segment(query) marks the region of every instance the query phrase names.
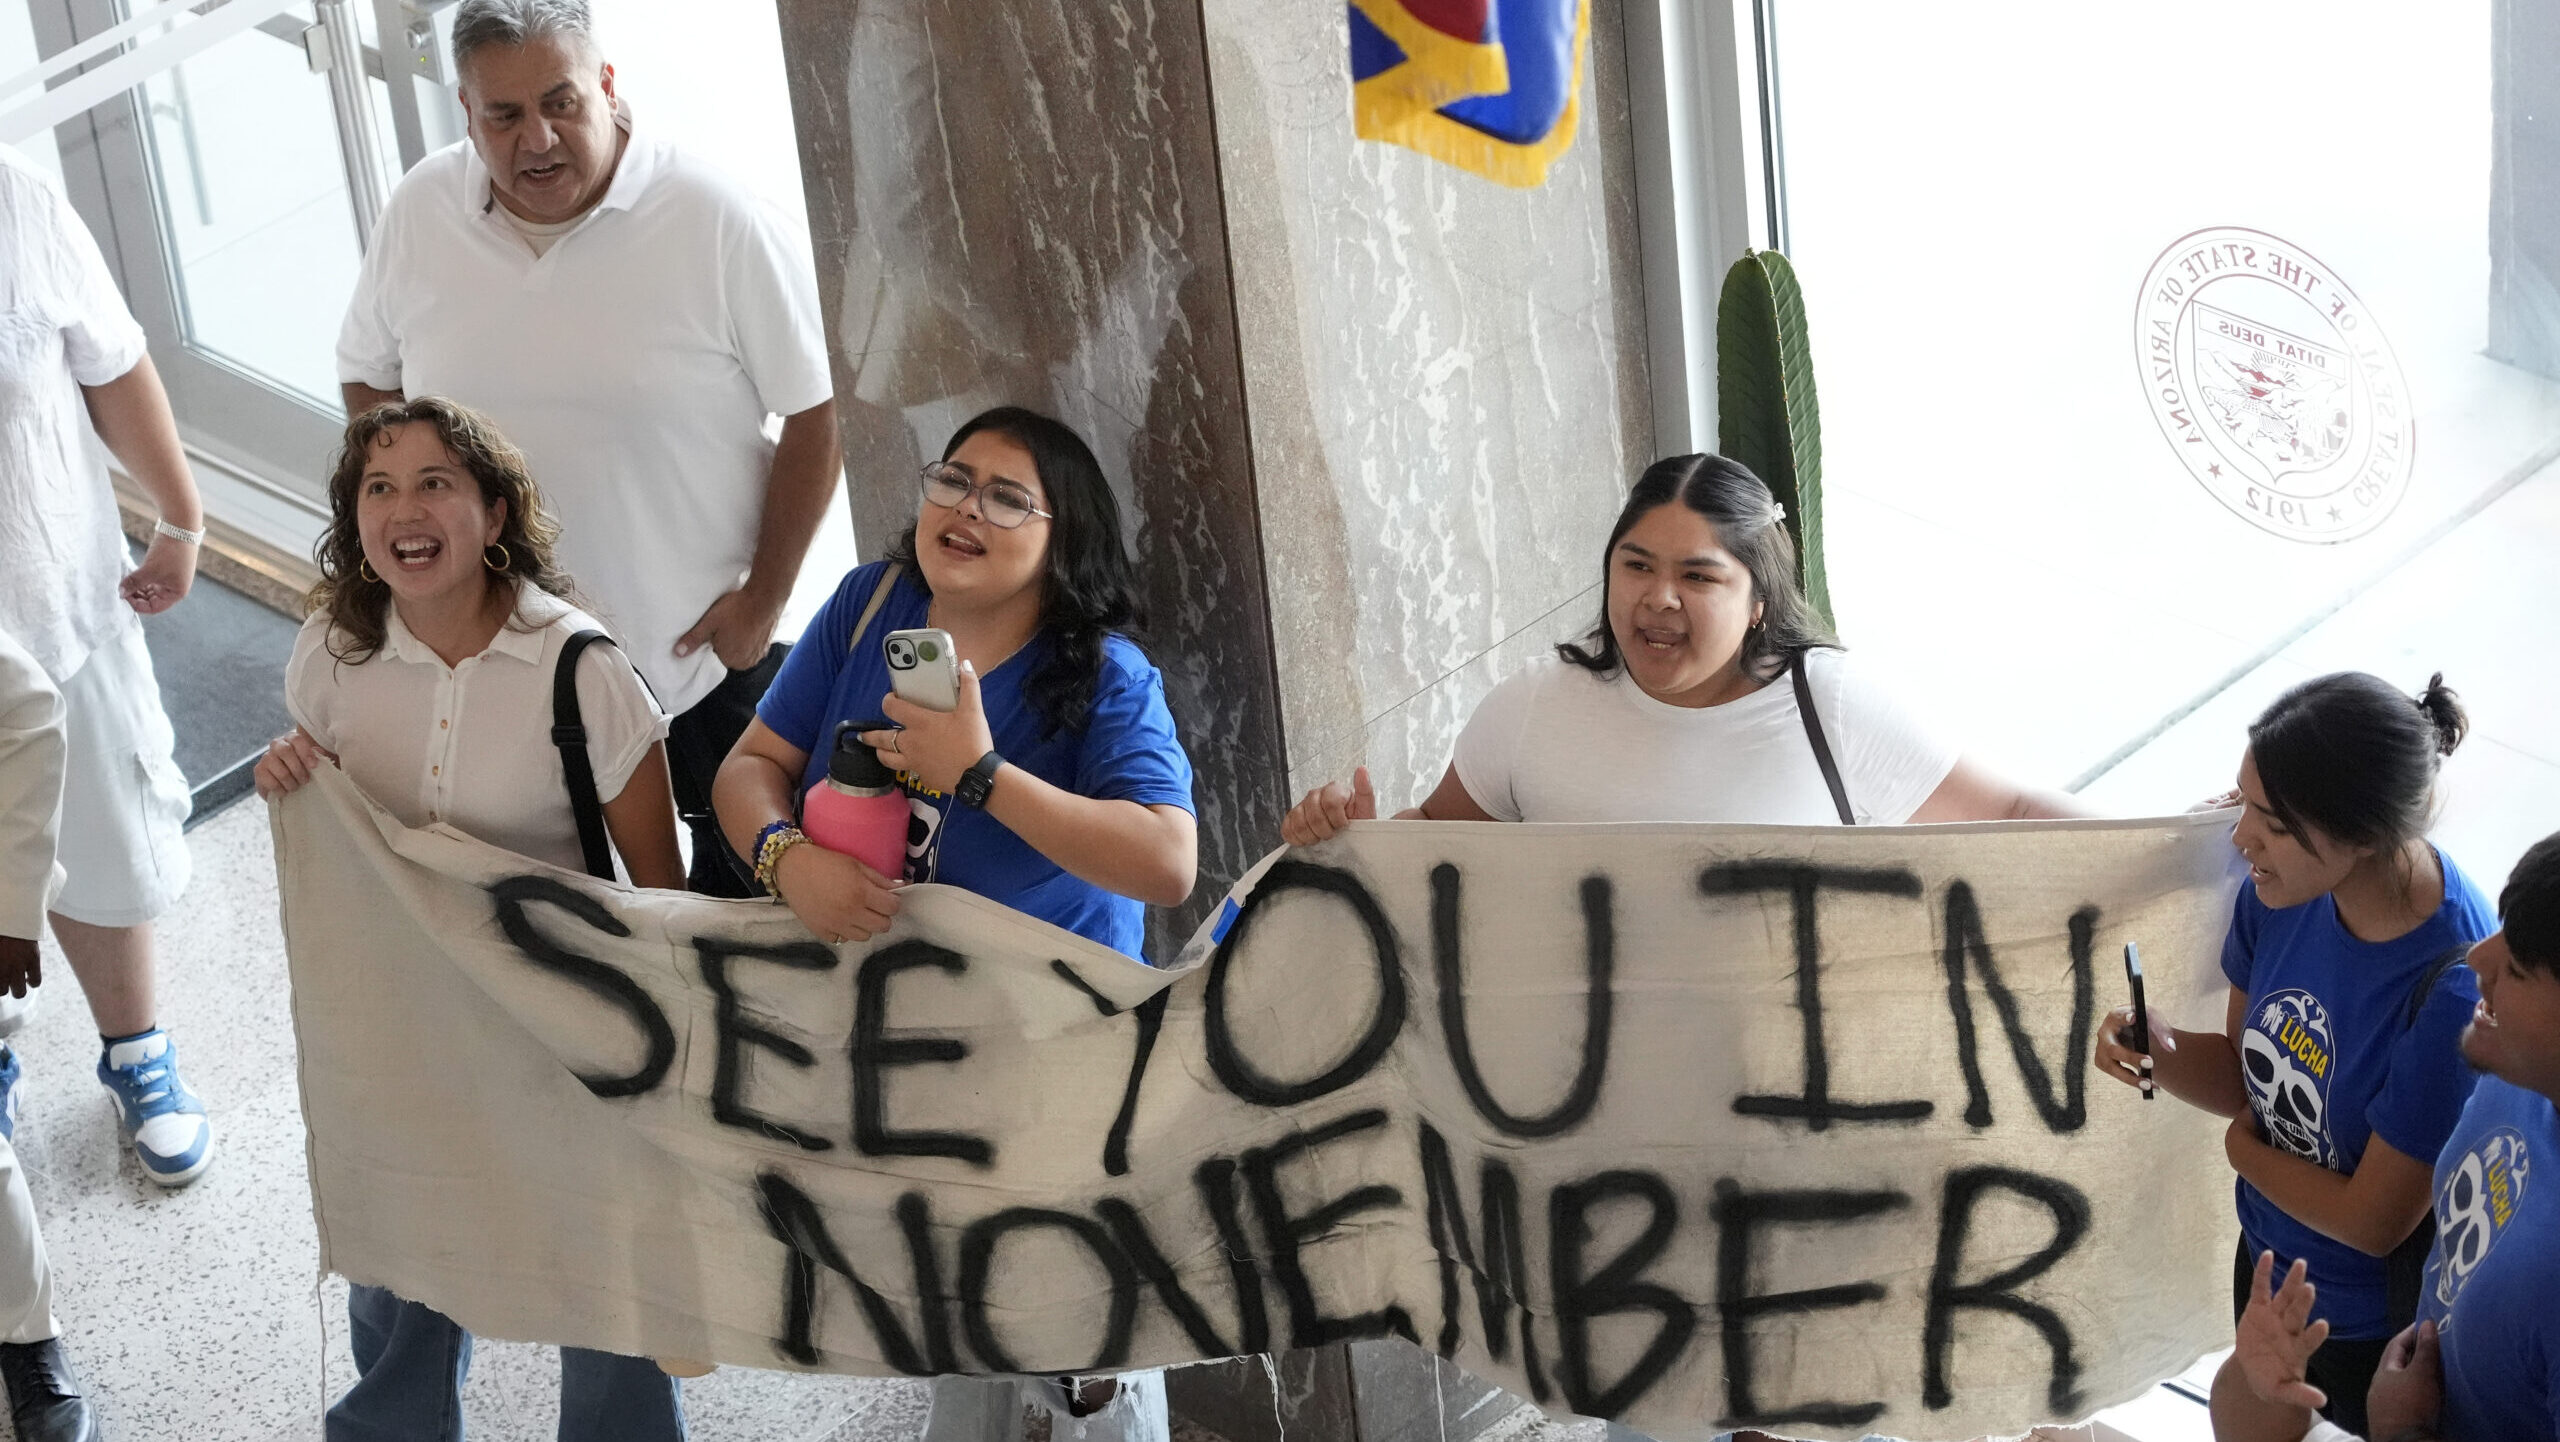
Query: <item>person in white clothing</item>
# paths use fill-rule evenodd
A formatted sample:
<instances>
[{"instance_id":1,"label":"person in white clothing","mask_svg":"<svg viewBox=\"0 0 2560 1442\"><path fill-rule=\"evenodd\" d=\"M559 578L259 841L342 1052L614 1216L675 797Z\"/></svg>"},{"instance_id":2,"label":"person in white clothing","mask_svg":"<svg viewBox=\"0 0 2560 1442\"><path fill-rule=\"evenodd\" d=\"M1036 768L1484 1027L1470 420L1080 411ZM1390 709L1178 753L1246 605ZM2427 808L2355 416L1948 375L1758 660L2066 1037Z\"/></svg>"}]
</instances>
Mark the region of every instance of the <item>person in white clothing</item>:
<instances>
[{"instance_id":1,"label":"person in white clothing","mask_svg":"<svg viewBox=\"0 0 2560 1442\"><path fill-rule=\"evenodd\" d=\"M64 875L56 859L56 832L66 765L62 699L45 671L5 628L0 628L0 986L19 996L40 977L37 938ZM86 1442L96 1436L94 1419L63 1348L52 1308L51 1274L28 1186L14 1148L20 1066L12 1048L0 1042L0 1386L5 1384L16 1435L23 1442Z\"/></svg>"},{"instance_id":2,"label":"person in white clothing","mask_svg":"<svg viewBox=\"0 0 2560 1442\"><path fill-rule=\"evenodd\" d=\"M781 663L775 628L839 473L831 381L805 235L776 209L635 119L598 49L584 0L464 0L451 36L469 140L423 159L399 184L368 247L339 338L339 372L350 416L404 393L445 395L489 416L525 453L562 523L561 557L674 719L667 744L677 804L694 831L694 889L736 897L755 890L711 820L711 781Z\"/></svg>"},{"instance_id":3,"label":"person in white clothing","mask_svg":"<svg viewBox=\"0 0 2560 1442\"><path fill-rule=\"evenodd\" d=\"M602 629L572 603L572 585L553 563L555 534L522 456L483 418L443 398L422 397L369 410L351 422L330 480L331 522L318 550L322 576L287 669L287 701L297 729L272 744L255 772L260 795L273 799L306 785L316 768L334 763L406 826L446 826L536 859L578 869L584 861L563 759L552 738L554 689L563 649L578 632ZM329 1411L324 1434L333 1442L440 1441L455 1436L471 1338L442 1313L373 1285L350 1287L349 1330L359 1378ZM575 657L573 678L603 823L632 882L675 889L684 884L662 743L668 724L632 664L610 645L590 644ZM679 1442L684 1435L679 1384L650 1360L564 1347L560 1435L564 1442Z\"/></svg>"},{"instance_id":4,"label":"person in white clothing","mask_svg":"<svg viewBox=\"0 0 2560 1442\"><path fill-rule=\"evenodd\" d=\"M1857 671L1809 607L1796 580L1793 544L1768 488L1744 466L1718 455L1687 455L1655 463L1634 485L1604 552L1604 612L1591 634L1496 685L1461 731L1452 763L1430 795L1398 819L1559 822L1664 822L1873 825L2089 815L2067 794L2017 785L1947 744ZM1351 780L1312 790L1284 819L1283 839L1302 846L1335 834L1346 822L1379 814L1365 766Z\"/></svg>"},{"instance_id":5,"label":"person in white clothing","mask_svg":"<svg viewBox=\"0 0 2560 1442\"><path fill-rule=\"evenodd\" d=\"M1604 550L1604 603L1595 629L1495 686L1460 732L1453 761L1428 798L1396 819L1556 822L1654 822L1875 825L2089 815L2070 795L2015 784L1948 745L1855 670L1802 595L1784 515L1763 481L1732 459L1703 454L1669 458L1650 466L1633 487ZM1283 839L1309 845L1379 812L1365 766L1351 780L1311 790L1284 818ZM1638 1436L1612 1422L1612 1439Z\"/></svg>"},{"instance_id":6,"label":"person in white clothing","mask_svg":"<svg viewBox=\"0 0 2560 1442\"><path fill-rule=\"evenodd\" d=\"M165 1187L185 1186L211 1164L213 1135L203 1107L179 1077L175 1046L158 1022L152 923L183 893L191 866L182 832L191 804L138 619L174 607L191 589L203 524L201 504L162 385L96 243L51 176L0 145L0 628L15 634L63 694L68 740L59 847L67 879L49 914L54 932L83 990L103 1042L96 1075L110 1091L144 1176ZM100 442L160 510L156 538L138 566L131 565Z\"/></svg>"}]
</instances>

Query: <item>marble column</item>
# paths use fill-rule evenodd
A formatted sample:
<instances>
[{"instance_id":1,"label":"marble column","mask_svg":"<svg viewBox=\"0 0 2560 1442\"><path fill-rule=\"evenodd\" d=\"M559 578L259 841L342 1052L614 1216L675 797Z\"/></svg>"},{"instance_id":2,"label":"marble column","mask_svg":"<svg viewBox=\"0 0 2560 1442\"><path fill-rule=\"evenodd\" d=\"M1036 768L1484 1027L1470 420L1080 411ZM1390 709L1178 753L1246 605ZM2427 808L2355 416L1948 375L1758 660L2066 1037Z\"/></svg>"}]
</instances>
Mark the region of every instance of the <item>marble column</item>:
<instances>
[{"instance_id":1,"label":"marble column","mask_svg":"<svg viewBox=\"0 0 2560 1442\"><path fill-rule=\"evenodd\" d=\"M1464 720L1495 681L1598 620L1605 539L1633 477L1649 462L1652 430L1620 0L1593 0L1576 141L1539 190L1516 191L1352 133L1345 8L1340 3L1202 0L1245 394L1293 794L1367 764L1386 808L1419 800L1439 778ZM1457 1442L1505 1426L1523 1403L1403 1342L1368 1341L1340 1350L1349 1398L1321 1392L1326 1366L1293 1353L1324 1416L1353 1415L1341 1432L1374 1442ZM1274 1442L1302 1431L1246 1404L1265 1397L1263 1375L1241 1363L1175 1373L1191 1415L1239 1426L1236 1442Z\"/></svg>"},{"instance_id":2,"label":"marble column","mask_svg":"<svg viewBox=\"0 0 2560 1442\"><path fill-rule=\"evenodd\" d=\"M1345 9L1337 0L1006 0L780 0L858 536L873 555L913 517L913 470L968 413L1005 400L1049 410L1085 431L1124 492L1157 623L1148 637L1201 776L1202 879L1193 907L1157 929L1157 945L1179 935L1275 837L1288 798L1365 760L1394 805L1428 791L1469 711L1498 678L1598 620L1603 543L1628 485L1649 459L1651 429L1620 0L1593 0L1577 140L1540 190L1514 191L1352 134ZM1167 1382L1177 1410L1243 1441L1304 1431L1378 1438L1473 1437L1521 1406L1397 1343L1180 1369Z\"/></svg>"},{"instance_id":3,"label":"marble column","mask_svg":"<svg viewBox=\"0 0 2560 1442\"><path fill-rule=\"evenodd\" d=\"M1150 944L1166 957L1245 866L1275 843L1286 790L1283 743L1198 6L1171 0L1100 6L1072 0L779 0L854 521L865 554L877 556L914 519L916 472L963 419L990 405L1014 402L1059 416L1093 443L1130 523L1151 624L1139 639L1167 675L1169 699L1197 771L1202 873L1191 907L1161 916Z\"/></svg>"},{"instance_id":4,"label":"marble column","mask_svg":"<svg viewBox=\"0 0 2560 1442\"><path fill-rule=\"evenodd\" d=\"M1495 680L1598 621L1603 546L1627 487L1653 456L1620 0L1593 0L1576 141L1538 190L1510 190L1411 152L1353 137L1341 4L1203 0L1273 633L1294 793L1368 763L1386 807L1420 799L1440 777L1459 726Z\"/></svg>"}]
</instances>

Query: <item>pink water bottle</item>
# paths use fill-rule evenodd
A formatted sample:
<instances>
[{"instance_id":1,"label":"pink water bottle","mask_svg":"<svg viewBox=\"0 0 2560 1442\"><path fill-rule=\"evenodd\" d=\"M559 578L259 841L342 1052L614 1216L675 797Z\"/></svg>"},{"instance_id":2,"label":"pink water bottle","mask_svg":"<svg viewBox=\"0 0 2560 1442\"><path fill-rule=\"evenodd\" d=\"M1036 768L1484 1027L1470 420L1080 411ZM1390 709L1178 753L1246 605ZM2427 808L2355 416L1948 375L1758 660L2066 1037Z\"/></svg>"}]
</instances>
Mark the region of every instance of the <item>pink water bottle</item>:
<instances>
[{"instance_id":1,"label":"pink water bottle","mask_svg":"<svg viewBox=\"0 0 2560 1442\"><path fill-rule=\"evenodd\" d=\"M886 879L897 880L904 874L906 845L912 813L907 799L874 751L859 740L860 730L887 728L887 721L848 721L836 727L827 778L812 787L803 802L802 829L813 842L827 849L856 858Z\"/></svg>"}]
</instances>

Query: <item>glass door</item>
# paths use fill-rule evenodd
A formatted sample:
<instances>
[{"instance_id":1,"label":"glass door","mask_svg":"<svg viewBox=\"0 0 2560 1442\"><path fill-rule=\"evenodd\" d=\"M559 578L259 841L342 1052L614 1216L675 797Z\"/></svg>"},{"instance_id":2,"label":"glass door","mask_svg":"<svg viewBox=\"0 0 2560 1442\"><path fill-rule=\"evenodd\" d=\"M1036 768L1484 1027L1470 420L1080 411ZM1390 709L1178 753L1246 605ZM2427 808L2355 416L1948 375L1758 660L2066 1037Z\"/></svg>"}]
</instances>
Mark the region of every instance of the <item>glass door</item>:
<instances>
[{"instance_id":1,"label":"glass door","mask_svg":"<svg viewBox=\"0 0 2560 1442\"><path fill-rule=\"evenodd\" d=\"M127 298L146 330L215 515L290 554L304 554L325 513L325 468L344 419L333 362L336 335L371 226L403 163L454 137L456 110L433 67L440 52L433 11L402 0L304 0L171 66L54 130L67 187L119 271ZM148 0L29 0L38 48L49 55L132 18ZM379 35L391 33L389 85Z\"/></svg>"}]
</instances>

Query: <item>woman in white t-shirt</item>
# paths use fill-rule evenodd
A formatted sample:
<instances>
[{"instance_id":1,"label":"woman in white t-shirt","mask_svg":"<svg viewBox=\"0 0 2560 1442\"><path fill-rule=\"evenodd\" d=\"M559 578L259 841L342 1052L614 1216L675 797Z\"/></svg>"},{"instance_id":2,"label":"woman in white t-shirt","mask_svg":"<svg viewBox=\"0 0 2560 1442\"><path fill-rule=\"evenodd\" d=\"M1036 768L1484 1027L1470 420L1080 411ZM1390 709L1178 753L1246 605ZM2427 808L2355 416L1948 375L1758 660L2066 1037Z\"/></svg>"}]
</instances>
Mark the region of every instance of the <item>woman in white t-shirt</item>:
<instances>
[{"instance_id":1,"label":"woman in white t-shirt","mask_svg":"<svg viewBox=\"0 0 2560 1442\"><path fill-rule=\"evenodd\" d=\"M1687 455L1656 462L1634 485L1605 550L1603 615L1592 633L1495 686L1462 729L1451 765L1429 796L1399 819L1594 822L1890 824L2087 815L2067 794L2021 787L1954 750L1854 668L1808 605L1797 582L1793 544L1768 488L1744 466L1717 455ZM1346 786L1336 782L1309 793L1284 820L1284 840L1305 845L1378 813L1365 767Z\"/></svg>"},{"instance_id":2,"label":"woman in white t-shirt","mask_svg":"<svg viewBox=\"0 0 2560 1442\"><path fill-rule=\"evenodd\" d=\"M561 754L552 742L554 680L564 644L579 631L604 629L565 599L571 585L551 559L556 531L519 454L485 419L451 401L427 396L378 406L351 421L329 485L333 516L320 553L322 577L287 670L287 703L298 727L271 745L256 771L259 793L272 799L307 783L316 767L334 761L369 796L411 827L443 824L510 851L578 870L585 864ZM685 886L663 746L669 722L617 647L591 643L575 660L574 682L605 827L633 883L681 890ZM350 1333L359 1379L327 1415L327 1437L438 1439L458 1409L471 1338L443 1314L374 1286L350 1288ZM678 1383L650 1360L562 1348L563 1438L680 1439L684 1434Z\"/></svg>"},{"instance_id":3,"label":"woman in white t-shirt","mask_svg":"<svg viewBox=\"0 0 2560 1442\"><path fill-rule=\"evenodd\" d=\"M1657 461L1634 485L1604 551L1604 611L1594 631L1496 685L1462 729L1451 764L1430 796L1397 819L1557 822L1896 824L2088 815L2069 795L2018 786L1948 746L1850 664L1803 596L1782 511L1761 479L1724 456L1689 455ZM1309 793L1284 819L1283 839L1301 846L1334 835L1346 822L1378 816L1365 766L1348 786L1336 782ZM1746 1430L1735 1442L1766 1438Z\"/></svg>"}]
</instances>

